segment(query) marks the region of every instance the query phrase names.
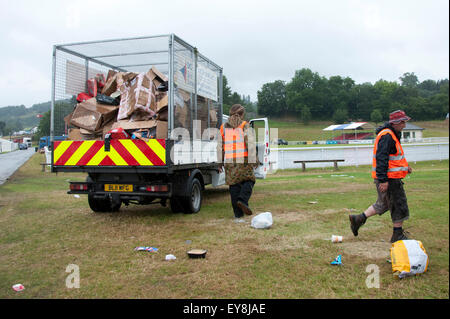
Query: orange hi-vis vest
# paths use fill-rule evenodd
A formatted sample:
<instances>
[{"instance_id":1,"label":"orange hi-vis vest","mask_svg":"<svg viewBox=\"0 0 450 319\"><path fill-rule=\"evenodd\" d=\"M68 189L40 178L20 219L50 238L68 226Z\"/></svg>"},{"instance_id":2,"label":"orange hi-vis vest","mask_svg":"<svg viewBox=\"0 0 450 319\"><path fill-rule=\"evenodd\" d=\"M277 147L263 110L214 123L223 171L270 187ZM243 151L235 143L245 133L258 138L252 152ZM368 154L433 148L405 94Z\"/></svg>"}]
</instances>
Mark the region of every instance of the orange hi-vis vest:
<instances>
[{"instance_id":1,"label":"orange hi-vis vest","mask_svg":"<svg viewBox=\"0 0 450 319\"><path fill-rule=\"evenodd\" d=\"M236 128L226 128L224 133L224 125L221 126L220 131L222 136L224 155L224 160L228 160L240 158L248 157L248 151L245 145L243 126L248 122L244 121Z\"/></svg>"},{"instance_id":2,"label":"orange hi-vis vest","mask_svg":"<svg viewBox=\"0 0 450 319\"><path fill-rule=\"evenodd\" d=\"M408 164L404 156L404 152L402 147L399 141L393 131L389 129L385 129L380 131L375 140L374 144L373 155L372 172L372 176L375 180L377 178L376 173L376 155L377 151L378 143L381 137L387 134L391 135L396 144L397 154L389 154L389 158L387 176L391 179L402 179L407 175L408 171Z\"/></svg>"}]
</instances>

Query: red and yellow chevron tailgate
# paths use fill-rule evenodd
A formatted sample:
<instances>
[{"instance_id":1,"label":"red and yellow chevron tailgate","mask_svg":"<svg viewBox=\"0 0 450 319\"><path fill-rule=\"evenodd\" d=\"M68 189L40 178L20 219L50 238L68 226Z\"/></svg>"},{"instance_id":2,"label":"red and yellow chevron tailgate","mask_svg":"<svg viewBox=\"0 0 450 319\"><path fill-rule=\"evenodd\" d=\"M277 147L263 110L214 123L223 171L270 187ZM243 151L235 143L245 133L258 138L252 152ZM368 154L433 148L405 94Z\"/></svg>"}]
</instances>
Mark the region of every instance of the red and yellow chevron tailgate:
<instances>
[{"instance_id":1,"label":"red and yellow chevron tailgate","mask_svg":"<svg viewBox=\"0 0 450 319\"><path fill-rule=\"evenodd\" d=\"M104 141L96 141L92 140L82 141L54 141L53 166L162 166L166 165L166 160L165 139L151 139L147 142L142 140L123 139L119 140L110 140L110 151L106 152L104 146Z\"/></svg>"}]
</instances>

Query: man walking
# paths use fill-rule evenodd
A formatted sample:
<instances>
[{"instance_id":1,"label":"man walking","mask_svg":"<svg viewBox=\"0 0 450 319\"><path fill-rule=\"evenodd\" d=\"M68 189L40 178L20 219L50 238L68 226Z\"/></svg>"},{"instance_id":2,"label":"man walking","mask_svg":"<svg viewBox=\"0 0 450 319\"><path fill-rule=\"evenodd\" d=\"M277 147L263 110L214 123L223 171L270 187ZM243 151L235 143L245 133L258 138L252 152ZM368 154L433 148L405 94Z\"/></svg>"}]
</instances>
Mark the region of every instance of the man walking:
<instances>
[{"instance_id":1,"label":"man walking","mask_svg":"<svg viewBox=\"0 0 450 319\"><path fill-rule=\"evenodd\" d=\"M377 201L362 213L358 215L349 215L351 229L355 237L358 236L358 230L366 221L370 217L376 214L381 215L390 209L393 226L393 234L391 238L391 243L401 240L408 239L403 229L403 222L409 218L409 212L406 195L403 186L403 178L412 171L405 158L403 149L400 143L401 132L410 118L401 109L390 113L389 121L376 130L377 135L374 144L373 155L372 174L378 195Z\"/></svg>"},{"instance_id":2,"label":"man walking","mask_svg":"<svg viewBox=\"0 0 450 319\"><path fill-rule=\"evenodd\" d=\"M241 218L244 214L251 215L252 211L249 206L249 202L255 182L254 168L258 166L258 162L255 151L255 146L254 135L250 133L249 123L244 120L245 108L239 104L234 104L230 110L230 116L227 123L223 124L220 129L222 137L222 157L224 162L226 183L229 187L230 195L235 218ZM222 171L221 165L218 171Z\"/></svg>"}]
</instances>

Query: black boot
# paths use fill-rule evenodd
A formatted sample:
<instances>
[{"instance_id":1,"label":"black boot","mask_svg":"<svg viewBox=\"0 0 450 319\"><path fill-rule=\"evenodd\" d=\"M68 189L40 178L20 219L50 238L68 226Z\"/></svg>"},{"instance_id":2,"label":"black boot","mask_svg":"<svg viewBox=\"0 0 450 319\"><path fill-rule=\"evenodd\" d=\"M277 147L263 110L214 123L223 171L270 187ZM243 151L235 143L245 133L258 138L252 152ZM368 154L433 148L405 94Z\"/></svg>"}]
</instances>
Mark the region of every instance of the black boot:
<instances>
[{"instance_id":1,"label":"black boot","mask_svg":"<svg viewBox=\"0 0 450 319\"><path fill-rule=\"evenodd\" d=\"M352 232L353 232L354 236L358 236L358 230L366 221L367 217L366 217L363 212L362 214L356 215L349 215L350 224Z\"/></svg>"},{"instance_id":2,"label":"black boot","mask_svg":"<svg viewBox=\"0 0 450 319\"><path fill-rule=\"evenodd\" d=\"M391 243L393 243L400 240L408 240L407 233L401 227L399 228L395 228L394 226L393 234L391 238Z\"/></svg>"}]
</instances>

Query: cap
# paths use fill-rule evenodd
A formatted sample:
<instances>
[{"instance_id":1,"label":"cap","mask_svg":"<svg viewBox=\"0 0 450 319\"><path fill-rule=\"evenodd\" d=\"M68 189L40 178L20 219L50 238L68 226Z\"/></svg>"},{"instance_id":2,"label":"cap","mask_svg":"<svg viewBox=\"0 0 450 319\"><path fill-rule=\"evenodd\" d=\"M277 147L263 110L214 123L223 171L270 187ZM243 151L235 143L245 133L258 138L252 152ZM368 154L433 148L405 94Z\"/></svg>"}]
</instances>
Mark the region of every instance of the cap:
<instances>
[{"instance_id":1,"label":"cap","mask_svg":"<svg viewBox=\"0 0 450 319\"><path fill-rule=\"evenodd\" d=\"M412 118L408 117L405 112L401 110L397 110L389 114L389 123L393 124L397 124L403 121L408 121Z\"/></svg>"}]
</instances>

